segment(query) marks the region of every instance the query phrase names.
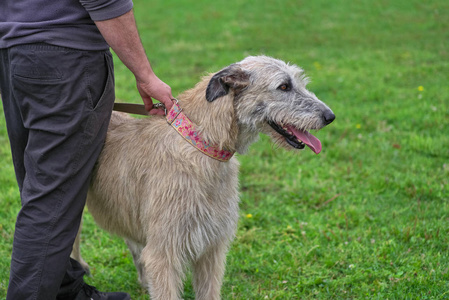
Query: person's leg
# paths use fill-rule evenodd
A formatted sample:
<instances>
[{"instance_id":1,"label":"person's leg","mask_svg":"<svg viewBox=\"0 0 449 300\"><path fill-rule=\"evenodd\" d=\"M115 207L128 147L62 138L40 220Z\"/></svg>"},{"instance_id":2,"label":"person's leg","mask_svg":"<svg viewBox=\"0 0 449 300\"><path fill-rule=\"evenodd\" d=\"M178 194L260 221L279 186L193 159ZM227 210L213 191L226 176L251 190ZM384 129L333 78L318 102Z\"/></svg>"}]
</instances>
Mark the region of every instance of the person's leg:
<instances>
[{"instance_id":1,"label":"person's leg","mask_svg":"<svg viewBox=\"0 0 449 300\"><path fill-rule=\"evenodd\" d=\"M88 52L43 45L16 46L8 50L9 70L7 75L1 74L2 82L10 80L1 86L4 108L18 182L21 187L22 208L17 217L12 256L10 280L6 299L55 299L62 285L61 293L68 295L80 288L83 273L68 259L76 236L84 205L91 172L102 147L106 133L114 99L114 88L112 64L112 58L109 52Z\"/></svg>"},{"instance_id":2,"label":"person's leg","mask_svg":"<svg viewBox=\"0 0 449 300\"><path fill-rule=\"evenodd\" d=\"M57 295L57 300L67 300L74 299L77 294L80 290L84 284L83 276L85 275L85 271L79 262L75 260L70 258L67 263L66 270Z\"/></svg>"},{"instance_id":3,"label":"person's leg","mask_svg":"<svg viewBox=\"0 0 449 300\"><path fill-rule=\"evenodd\" d=\"M13 148L12 155L16 178L19 187L19 191L21 192L25 175L25 169L23 163L23 155L27 143L28 135L28 130L24 127L19 106L14 100L13 92L11 88L10 80L11 68L9 60L9 49L0 49L0 91L3 105L3 109L5 112L5 117L10 144Z\"/></svg>"}]
</instances>

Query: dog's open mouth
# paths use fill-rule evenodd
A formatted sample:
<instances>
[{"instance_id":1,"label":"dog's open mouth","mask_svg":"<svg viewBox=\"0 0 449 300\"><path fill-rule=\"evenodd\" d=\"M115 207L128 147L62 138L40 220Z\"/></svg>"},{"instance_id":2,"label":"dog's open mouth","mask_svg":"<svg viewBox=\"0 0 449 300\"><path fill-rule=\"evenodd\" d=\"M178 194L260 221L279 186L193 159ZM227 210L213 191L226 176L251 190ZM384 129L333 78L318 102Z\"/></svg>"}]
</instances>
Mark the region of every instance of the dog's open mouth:
<instances>
[{"instance_id":1,"label":"dog's open mouth","mask_svg":"<svg viewBox=\"0 0 449 300\"><path fill-rule=\"evenodd\" d=\"M296 128L290 125L280 125L272 121L268 121L268 124L277 132L284 137L287 143L293 147L297 149L303 149L307 145L314 153L319 154L322 148L320 140L308 132L308 131Z\"/></svg>"}]
</instances>

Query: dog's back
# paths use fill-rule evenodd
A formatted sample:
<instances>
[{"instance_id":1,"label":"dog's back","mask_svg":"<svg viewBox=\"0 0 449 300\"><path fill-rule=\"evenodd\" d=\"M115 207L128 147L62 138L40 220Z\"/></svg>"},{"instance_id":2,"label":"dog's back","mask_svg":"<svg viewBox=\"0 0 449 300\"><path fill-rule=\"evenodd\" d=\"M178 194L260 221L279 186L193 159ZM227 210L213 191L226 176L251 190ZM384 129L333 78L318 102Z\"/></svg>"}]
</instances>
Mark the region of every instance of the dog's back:
<instances>
[{"instance_id":1,"label":"dog's back","mask_svg":"<svg viewBox=\"0 0 449 300\"><path fill-rule=\"evenodd\" d=\"M128 114L119 112L113 111L111 117L110 123L109 124L108 131L114 130L116 127L123 123L128 122L132 119Z\"/></svg>"}]
</instances>

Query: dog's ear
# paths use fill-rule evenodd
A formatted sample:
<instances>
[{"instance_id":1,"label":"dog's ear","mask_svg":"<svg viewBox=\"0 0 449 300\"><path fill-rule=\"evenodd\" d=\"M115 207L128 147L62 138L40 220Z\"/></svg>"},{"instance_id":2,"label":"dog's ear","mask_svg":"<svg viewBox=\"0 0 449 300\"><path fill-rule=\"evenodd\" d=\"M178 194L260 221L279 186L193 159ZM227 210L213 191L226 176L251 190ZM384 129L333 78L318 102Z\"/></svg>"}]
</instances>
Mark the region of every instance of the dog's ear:
<instances>
[{"instance_id":1,"label":"dog's ear","mask_svg":"<svg viewBox=\"0 0 449 300\"><path fill-rule=\"evenodd\" d=\"M207 101L211 102L219 98L228 94L230 89L234 90L234 94L239 92L249 85L249 74L242 69L236 64L233 64L215 74L211 79L207 87L206 92L206 97Z\"/></svg>"}]
</instances>

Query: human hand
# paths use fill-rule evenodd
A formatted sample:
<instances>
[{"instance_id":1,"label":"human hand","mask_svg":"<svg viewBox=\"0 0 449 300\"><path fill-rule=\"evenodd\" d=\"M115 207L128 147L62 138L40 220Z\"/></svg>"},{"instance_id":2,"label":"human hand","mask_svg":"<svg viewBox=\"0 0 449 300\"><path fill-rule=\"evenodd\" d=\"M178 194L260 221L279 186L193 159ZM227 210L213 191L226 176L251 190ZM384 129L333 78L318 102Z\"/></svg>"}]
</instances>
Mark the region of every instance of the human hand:
<instances>
[{"instance_id":1,"label":"human hand","mask_svg":"<svg viewBox=\"0 0 449 300\"><path fill-rule=\"evenodd\" d=\"M165 83L161 80L153 73L144 81L136 80L137 86L138 91L141 96L145 106L145 108L149 113L151 115L165 115L165 110L161 108L157 109L153 107L153 98L163 103L168 112L171 108L174 102L171 100L175 98L172 95L170 86Z\"/></svg>"}]
</instances>

